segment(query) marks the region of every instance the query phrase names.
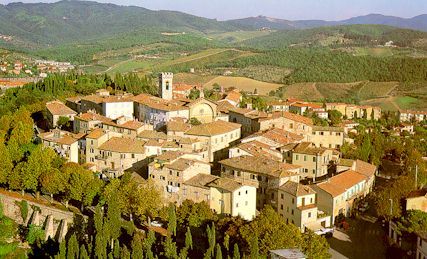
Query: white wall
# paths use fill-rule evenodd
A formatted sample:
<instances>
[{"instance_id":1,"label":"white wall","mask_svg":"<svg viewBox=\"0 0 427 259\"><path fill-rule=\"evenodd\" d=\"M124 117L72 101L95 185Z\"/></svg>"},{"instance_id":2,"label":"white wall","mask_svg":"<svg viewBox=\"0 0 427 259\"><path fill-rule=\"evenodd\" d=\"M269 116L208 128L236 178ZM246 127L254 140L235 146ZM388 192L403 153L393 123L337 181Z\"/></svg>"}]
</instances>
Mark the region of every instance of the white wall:
<instances>
[{"instance_id":1,"label":"white wall","mask_svg":"<svg viewBox=\"0 0 427 259\"><path fill-rule=\"evenodd\" d=\"M130 102L120 102L102 103L102 107L103 115L107 117L112 119L116 119L119 117L123 116L131 118L133 118L133 114L134 110L133 102L129 101Z\"/></svg>"},{"instance_id":2,"label":"white wall","mask_svg":"<svg viewBox=\"0 0 427 259\"><path fill-rule=\"evenodd\" d=\"M240 215L243 219L248 220L252 220L256 215L256 188L251 186L243 186L237 190L233 192L232 199L232 216L236 216Z\"/></svg>"}]
</instances>

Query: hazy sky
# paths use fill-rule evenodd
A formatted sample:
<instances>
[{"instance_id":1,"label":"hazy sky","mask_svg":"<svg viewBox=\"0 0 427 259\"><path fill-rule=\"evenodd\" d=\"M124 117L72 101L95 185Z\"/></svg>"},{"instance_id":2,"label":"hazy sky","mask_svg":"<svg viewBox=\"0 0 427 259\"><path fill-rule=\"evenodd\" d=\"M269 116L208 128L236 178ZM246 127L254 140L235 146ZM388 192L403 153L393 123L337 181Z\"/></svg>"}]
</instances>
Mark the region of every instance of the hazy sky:
<instances>
[{"instance_id":1,"label":"hazy sky","mask_svg":"<svg viewBox=\"0 0 427 259\"><path fill-rule=\"evenodd\" d=\"M123 5L133 5L140 6L155 10L175 10L210 18L216 18L221 20L262 15L273 17L293 20L302 19L313 19L338 20L371 13L378 13L403 17L412 17L421 14L427 13L427 0L120 0L98 0L98 2L108 2ZM55 0L22 0L19 2L55 2ZM6 4L12 2L16 2L16 0L0 0L0 4Z\"/></svg>"}]
</instances>

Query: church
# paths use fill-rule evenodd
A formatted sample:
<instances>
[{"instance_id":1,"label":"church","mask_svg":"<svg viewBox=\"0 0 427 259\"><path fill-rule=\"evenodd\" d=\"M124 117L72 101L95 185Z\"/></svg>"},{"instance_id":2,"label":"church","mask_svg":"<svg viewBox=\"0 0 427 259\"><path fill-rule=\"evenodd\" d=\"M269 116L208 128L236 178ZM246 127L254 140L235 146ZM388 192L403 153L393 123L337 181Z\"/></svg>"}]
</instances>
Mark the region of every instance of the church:
<instances>
[{"instance_id":1,"label":"church","mask_svg":"<svg viewBox=\"0 0 427 259\"><path fill-rule=\"evenodd\" d=\"M135 116L142 122L153 124L154 128L158 129L166 125L166 123L177 118L188 121L193 118L194 118L203 123L209 123L215 121L217 117L217 104L204 98L203 90L200 91L200 96L197 100L192 100L185 98L178 98L174 99L173 73L159 73L159 86L158 93L159 97L152 96L147 94L141 94L134 97L135 107Z\"/></svg>"}]
</instances>

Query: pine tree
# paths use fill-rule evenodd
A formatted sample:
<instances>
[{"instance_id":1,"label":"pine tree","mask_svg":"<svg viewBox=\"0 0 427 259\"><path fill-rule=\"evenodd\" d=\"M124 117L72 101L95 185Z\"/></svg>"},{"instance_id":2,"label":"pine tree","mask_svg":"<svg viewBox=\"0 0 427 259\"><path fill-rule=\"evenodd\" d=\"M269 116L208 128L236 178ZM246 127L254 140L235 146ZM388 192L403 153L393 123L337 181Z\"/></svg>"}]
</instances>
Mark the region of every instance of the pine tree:
<instances>
[{"instance_id":1,"label":"pine tree","mask_svg":"<svg viewBox=\"0 0 427 259\"><path fill-rule=\"evenodd\" d=\"M80 254L79 258L82 259L89 259L89 256L87 252L86 248L84 244L82 244L80 248Z\"/></svg>"},{"instance_id":2,"label":"pine tree","mask_svg":"<svg viewBox=\"0 0 427 259\"><path fill-rule=\"evenodd\" d=\"M120 255L120 259L130 259L130 255L131 256L129 251L126 245L125 245L121 248Z\"/></svg>"},{"instance_id":3,"label":"pine tree","mask_svg":"<svg viewBox=\"0 0 427 259\"><path fill-rule=\"evenodd\" d=\"M177 224L176 211L175 207L172 203L169 207L168 224L168 230L171 234L172 232L175 237L176 235L176 230Z\"/></svg>"},{"instance_id":4,"label":"pine tree","mask_svg":"<svg viewBox=\"0 0 427 259\"><path fill-rule=\"evenodd\" d=\"M233 259L240 259L240 253L239 248L237 243L234 244L233 253Z\"/></svg>"},{"instance_id":5,"label":"pine tree","mask_svg":"<svg viewBox=\"0 0 427 259\"><path fill-rule=\"evenodd\" d=\"M187 227L187 231L185 235L185 247L188 249L193 249L193 243L192 236L191 232L190 227Z\"/></svg>"},{"instance_id":6,"label":"pine tree","mask_svg":"<svg viewBox=\"0 0 427 259\"><path fill-rule=\"evenodd\" d=\"M132 258L143 258L143 251L141 238L138 233L134 233L136 234L134 235L131 243L132 253Z\"/></svg>"},{"instance_id":7,"label":"pine tree","mask_svg":"<svg viewBox=\"0 0 427 259\"><path fill-rule=\"evenodd\" d=\"M114 258L119 259L120 257L120 244L118 239L116 239L114 245L113 253L114 257Z\"/></svg>"},{"instance_id":8,"label":"pine tree","mask_svg":"<svg viewBox=\"0 0 427 259\"><path fill-rule=\"evenodd\" d=\"M221 248L219 244L217 244L216 247L216 259L222 259L222 252Z\"/></svg>"},{"instance_id":9,"label":"pine tree","mask_svg":"<svg viewBox=\"0 0 427 259\"><path fill-rule=\"evenodd\" d=\"M150 230L148 233L146 238L144 239L143 246L146 256L149 259L154 259L154 254L152 250L152 246L155 242L156 240L154 232Z\"/></svg>"},{"instance_id":10,"label":"pine tree","mask_svg":"<svg viewBox=\"0 0 427 259\"><path fill-rule=\"evenodd\" d=\"M68 241L67 254L67 259L72 259L77 258L77 257L79 254L79 248L77 239L75 234L72 234L72 235Z\"/></svg>"},{"instance_id":11,"label":"pine tree","mask_svg":"<svg viewBox=\"0 0 427 259\"><path fill-rule=\"evenodd\" d=\"M259 256L259 250L258 239L257 235L253 235L252 240L251 238L250 248L250 252L251 258L258 258Z\"/></svg>"}]
</instances>

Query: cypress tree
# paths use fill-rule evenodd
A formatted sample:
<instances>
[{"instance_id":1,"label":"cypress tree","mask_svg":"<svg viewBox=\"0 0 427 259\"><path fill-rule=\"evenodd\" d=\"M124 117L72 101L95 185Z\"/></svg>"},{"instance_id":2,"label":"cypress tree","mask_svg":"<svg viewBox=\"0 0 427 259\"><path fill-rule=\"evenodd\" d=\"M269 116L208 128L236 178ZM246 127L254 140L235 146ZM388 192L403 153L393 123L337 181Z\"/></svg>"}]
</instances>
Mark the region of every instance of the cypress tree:
<instances>
[{"instance_id":1,"label":"cypress tree","mask_svg":"<svg viewBox=\"0 0 427 259\"><path fill-rule=\"evenodd\" d=\"M131 243L132 253L132 258L143 258L143 252L141 239L138 233L136 233L133 238Z\"/></svg>"},{"instance_id":2,"label":"cypress tree","mask_svg":"<svg viewBox=\"0 0 427 259\"><path fill-rule=\"evenodd\" d=\"M234 244L233 253L233 259L240 259L240 253L239 248L237 243Z\"/></svg>"},{"instance_id":3,"label":"cypress tree","mask_svg":"<svg viewBox=\"0 0 427 259\"><path fill-rule=\"evenodd\" d=\"M191 231L189 227L187 225L187 231L185 235L185 247L188 249L193 249L193 243Z\"/></svg>"},{"instance_id":4,"label":"cypress tree","mask_svg":"<svg viewBox=\"0 0 427 259\"><path fill-rule=\"evenodd\" d=\"M89 256L87 252L86 248L84 244L82 244L80 248L80 254L79 258L82 259L89 259Z\"/></svg>"},{"instance_id":5,"label":"cypress tree","mask_svg":"<svg viewBox=\"0 0 427 259\"><path fill-rule=\"evenodd\" d=\"M75 234L72 234L72 235L68 241L67 254L67 259L73 259L78 257L79 253L79 248L77 239Z\"/></svg>"},{"instance_id":6,"label":"cypress tree","mask_svg":"<svg viewBox=\"0 0 427 259\"><path fill-rule=\"evenodd\" d=\"M222 259L222 252L221 248L219 244L217 244L216 247L216 259Z\"/></svg>"}]
</instances>

